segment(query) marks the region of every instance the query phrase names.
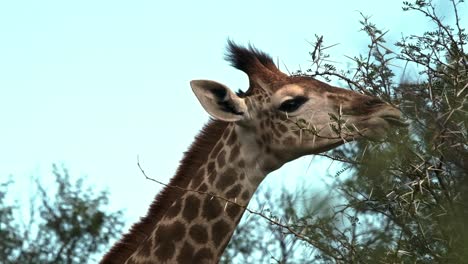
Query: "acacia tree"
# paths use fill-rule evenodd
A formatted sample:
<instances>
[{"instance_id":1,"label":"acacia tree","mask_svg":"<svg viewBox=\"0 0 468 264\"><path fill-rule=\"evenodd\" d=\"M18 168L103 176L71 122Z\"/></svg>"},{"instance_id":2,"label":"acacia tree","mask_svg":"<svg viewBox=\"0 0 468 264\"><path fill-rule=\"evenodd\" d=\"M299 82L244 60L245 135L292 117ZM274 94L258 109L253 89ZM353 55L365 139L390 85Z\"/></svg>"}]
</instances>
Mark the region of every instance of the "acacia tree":
<instances>
[{"instance_id":1,"label":"acacia tree","mask_svg":"<svg viewBox=\"0 0 468 264\"><path fill-rule=\"evenodd\" d=\"M55 192L50 187L46 188L40 181L36 180L37 194L31 197L29 220L25 222L21 221L28 214L16 204L8 203L5 198L10 181L0 186L0 257L1 263L22 263L26 264L49 263L94 263L102 252L123 228L122 211L113 212L107 211L105 207L108 203L107 192L94 190L84 185L84 178L80 178L73 182L66 169L53 166L53 172L57 188Z\"/></svg>"},{"instance_id":2,"label":"acacia tree","mask_svg":"<svg viewBox=\"0 0 468 264\"><path fill-rule=\"evenodd\" d=\"M21 237L17 231L17 224L14 220L14 214L15 208L12 204L7 204L6 200L7 188L11 185L11 181L8 181L0 184L0 245L0 259L7 259L14 253L15 249L21 246Z\"/></svg>"},{"instance_id":3,"label":"acacia tree","mask_svg":"<svg viewBox=\"0 0 468 264\"><path fill-rule=\"evenodd\" d=\"M310 54L312 65L305 71L298 71L293 74L343 82L351 89L376 96L393 105L398 105L410 125L407 129L393 129L385 141L363 141L345 145L322 155L336 161L342 162L342 168L337 174L329 188L335 200L328 213L317 214L312 205L290 204L272 217L285 220L287 227L270 224L263 227L263 232L278 230L291 241L301 241L294 246L302 258L299 262L293 253L281 259L281 254L269 257L269 261L280 263L410 263L465 263L468 258L468 230L465 223L468 218L468 151L467 132L468 110L468 57L466 51L467 36L458 14L458 6L464 2L451 0L455 23L449 24L440 17L432 1L417 0L403 3L403 11L425 16L432 22L435 29L421 34L404 37L392 47L385 42L385 33L364 16L361 22L362 30L369 38L368 53L351 58L354 65L351 69L341 70L331 63L322 37L318 37ZM239 241L262 229L258 227L247 233L242 225L259 226L251 220L244 220L230 244L225 256L232 256L238 249ZM343 117L330 115L330 125L338 135L345 129L349 129ZM276 244L270 241L256 240L264 251L248 252L253 256L276 252L268 247ZM418 70L418 77L405 74L396 77L394 65ZM298 125L306 133L316 133L306 120L299 120Z\"/></svg>"}]
</instances>

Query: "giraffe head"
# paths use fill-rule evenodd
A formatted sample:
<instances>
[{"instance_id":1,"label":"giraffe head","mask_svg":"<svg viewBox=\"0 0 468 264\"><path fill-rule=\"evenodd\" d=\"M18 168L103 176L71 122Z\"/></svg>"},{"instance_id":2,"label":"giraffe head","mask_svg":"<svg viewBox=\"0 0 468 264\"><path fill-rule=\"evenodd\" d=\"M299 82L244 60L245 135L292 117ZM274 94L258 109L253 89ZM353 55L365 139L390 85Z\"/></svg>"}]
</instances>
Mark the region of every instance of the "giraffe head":
<instances>
[{"instance_id":1,"label":"giraffe head","mask_svg":"<svg viewBox=\"0 0 468 264\"><path fill-rule=\"evenodd\" d=\"M245 139L249 139L250 143L263 150L263 154L270 157L267 170L274 170L286 162L304 155L319 153L331 149L349 141L364 138L376 139L384 137L391 126L400 126L405 124L399 119L401 114L399 110L377 98L362 94L349 90L332 86L323 82L307 77L289 76L280 71L269 56L251 46L247 48L238 46L229 40L228 47L227 60L236 68L248 74L250 87L245 93L235 93L225 85L211 80L195 80L191 82L192 89L205 110L215 119L235 123Z\"/></svg>"}]
</instances>

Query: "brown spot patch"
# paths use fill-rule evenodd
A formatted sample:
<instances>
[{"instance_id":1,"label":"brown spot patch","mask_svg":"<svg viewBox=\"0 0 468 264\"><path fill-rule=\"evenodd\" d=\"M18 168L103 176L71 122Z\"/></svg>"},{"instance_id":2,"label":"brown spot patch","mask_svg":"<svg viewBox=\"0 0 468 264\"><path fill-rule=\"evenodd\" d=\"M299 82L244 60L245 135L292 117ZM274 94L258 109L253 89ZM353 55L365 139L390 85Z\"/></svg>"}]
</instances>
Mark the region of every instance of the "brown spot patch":
<instances>
[{"instance_id":1,"label":"brown spot patch","mask_svg":"<svg viewBox=\"0 0 468 264\"><path fill-rule=\"evenodd\" d=\"M259 146L263 145L263 144L262 140L261 140L257 138L256 140L256 144Z\"/></svg>"},{"instance_id":2,"label":"brown spot patch","mask_svg":"<svg viewBox=\"0 0 468 264\"><path fill-rule=\"evenodd\" d=\"M189 243L185 242L181 250L180 251L179 255L177 258L178 263L192 263L192 261L194 253L194 247Z\"/></svg>"},{"instance_id":3,"label":"brown spot patch","mask_svg":"<svg viewBox=\"0 0 468 264\"><path fill-rule=\"evenodd\" d=\"M178 241L182 239L184 237L185 233L185 226L179 221L175 221L175 222L169 225L163 225L159 226L158 230L157 230L155 235L156 243L158 246L160 241Z\"/></svg>"},{"instance_id":4,"label":"brown spot patch","mask_svg":"<svg viewBox=\"0 0 468 264\"><path fill-rule=\"evenodd\" d=\"M242 193L241 197L244 201L248 200L250 197L250 192L247 190L246 190Z\"/></svg>"},{"instance_id":5,"label":"brown spot patch","mask_svg":"<svg viewBox=\"0 0 468 264\"><path fill-rule=\"evenodd\" d=\"M197 197L193 195L189 195L186 199L184 208L183 213L182 212L184 218L188 221L191 221L197 217L199 212L200 205L200 201Z\"/></svg>"},{"instance_id":6,"label":"brown spot patch","mask_svg":"<svg viewBox=\"0 0 468 264\"><path fill-rule=\"evenodd\" d=\"M240 149L238 144L235 144L231 150L230 154L229 159L230 162L234 162L238 157L240 153Z\"/></svg>"},{"instance_id":7,"label":"brown spot patch","mask_svg":"<svg viewBox=\"0 0 468 264\"><path fill-rule=\"evenodd\" d=\"M166 214L166 218L167 217L170 219L178 215L181 209L181 203L182 203L180 199L177 199L174 204L169 208Z\"/></svg>"},{"instance_id":8,"label":"brown spot patch","mask_svg":"<svg viewBox=\"0 0 468 264\"><path fill-rule=\"evenodd\" d=\"M210 183L213 183L216 177L217 172L216 171L215 167L215 163L214 161L210 161L208 164L207 168L208 178Z\"/></svg>"},{"instance_id":9,"label":"brown spot patch","mask_svg":"<svg viewBox=\"0 0 468 264\"><path fill-rule=\"evenodd\" d=\"M277 125L278 129L282 132L280 133L285 133L289 130L288 129L284 124L280 123Z\"/></svg>"},{"instance_id":10,"label":"brown spot patch","mask_svg":"<svg viewBox=\"0 0 468 264\"><path fill-rule=\"evenodd\" d=\"M211 154L210 157L214 157L218 154L222 147L222 143L220 140L213 149Z\"/></svg>"},{"instance_id":11,"label":"brown spot patch","mask_svg":"<svg viewBox=\"0 0 468 264\"><path fill-rule=\"evenodd\" d=\"M222 191L223 191L228 187L232 185L236 180L237 179L236 175L236 171L232 168L228 168L225 172L220 175L216 183L216 188L217 188Z\"/></svg>"},{"instance_id":12,"label":"brown spot patch","mask_svg":"<svg viewBox=\"0 0 468 264\"><path fill-rule=\"evenodd\" d=\"M205 171L203 167L199 169L195 177L192 178L191 188L194 189L198 187L201 183L205 174Z\"/></svg>"},{"instance_id":13,"label":"brown spot patch","mask_svg":"<svg viewBox=\"0 0 468 264\"><path fill-rule=\"evenodd\" d=\"M169 225L163 225L159 226L156 232L155 237L155 244L156 246L155 255L157 255L161 261L166 261L171 258L172 258L175 252L175 247L174 243L182 239L185 235L186 229L184 225L179 221L175 221L175 222Z\"/></svg>"},{"instance_id":14,"label":"brown spot patch","mask_svg":"<svg viewBox=\"0 0 468 264\"><path fill-rule=\"evenodd\" d=\"M208 176L208 179L209 183L213 184L214 180L215 181L217 174L217 172L213 171L214 172L210 172Z\"/></svg>"},{"instance_id":15,"label":"brown spot patch","mask_svg":"<svg viewBox=\"0 0 468 264\"><path fill-rule=\"evenodd\" d=\"M222 241L226 238L231 230L231 227L222 219L218 221L212 226L211 235L212 233L212 238L214 245L218 247L220 246Z\"/></svg>"},{"instance_id":16,"label":"brown spot patch","mask_svg":"<svg viewBox=\"0 0 468 264\"><path fill-rule=\"evenodd\" d=\"M226 194L226 198L230 199L235 198L238 196L241 190L241 185L239 184L237 184L231 188Z\"/></svg>"},{"instance_id":17,"label":"brown spot patch","mask_svg":"<svg viewBox=\"0 0 468 264\"><path fill-rule=\"evenodd\" d=\"M186 230L185 225L178 221L175 222L169 226L169 228L171 235L173 241L178 241L182 239L185 235Z\"/></svg>"},{"instance_id":18,"label":"brown spot patch","mask_svg":"<svg viewBox=\"0 0 468 264\"><path fill-rule=\"evenodd\" d=\"M241 210L241 207L239 205L232 203L231 203L227 206L226 211L227 213L230 218L234 220L238 215Z\"/></svg>"},{"instance_id":19,"label":"brown spot patch","mask_svg":"<svg viewBox=\"0 0 468 264\"><path fill-rule=\"evenodd\" d=\"M245 168L245 162L242 158L238 163L238 167L241 168Z\"/></svg>"},{"instance_id":20,"label":"brown spot patch","mask_svg":"<svg viewBox=\"0 0 468 264\"><path fill-rule=\"evenodd\" d=\"M225 157L226 153L225 150L221 150L221 151L218 155L216 160L219 168L225 167L224 166L226 162Z\"/></svg>"},{"instance_id":21,"label":"brown spot patch","mask_svg":"<svg viewBox=\"0 0 468 264\"><path fill-rule=\"evenodd\" d=\"M239 178L240 180L244 180L245 178L245 174L246 173L242 172L239 174Z\"/></svg>"},{"instance_id":22,"label":"brown spot patch","mask_svg":"<svg viewBox=\"0 0 468 264\"><path fill-rule=\"evenodd\" d=\"M181 239L183 235L183 233L179 231L184 229L184 227L182 223L178 221L177 221L170 225L163 225L159 226L157 231L156 232L156 238L155 238L158 245L160 241L176 241Z\"/></svg>"},{"instance_id":23,"label":"brown spot patch","mask_svg":"<svg viewBox=\"0 0 468 264\"><path fill-rule=\"evenodd\" d=\"M208 173L215 172L215 165L214 161L211 161L208 163L207 170Z\"/></svg>"},{"instance_id":24,"label":"brown spot patch","mask_svg":"<svg viewBox=\"0 0 468 264\"><path fill-rule=\"evenodd\" d=\"M200 244L204 244L207 243L208 239L208 234L205 226L199 224L195 224L190 228L189 233L192 239L196 242Z\"/></svg>"},{"instance_id":25,"label":"brown spot patch","mask_svg":"<svg viewBox=\"0 0 468 264\"><path fill-rule=\"evenodd\" d=\"M173 242L164 242L166 243L159 244L156 249L155 251L155 255L157 256L159 260L164 261L171 259L175 252L175 247Z\"/></svg>"},{"instance_id":26,"label":"brown spot patch","mask_svg":"<svg viewBox=\"0 0 468 264\"><path fill-rule=\"evenodd\" d=\"M207 194L205 199L204 199L202 212L202 216L208 220L212 220L220 215L222 211L222 207L219 202L218 199Z\"/></svg>"},{"instance_id":27,"label":"brown spot patch","mask_svg":"<svg viewBox=\"0 0 468 264\"><path fill-rule=\"evenodd\" d=\"M260 127L263 131L265 129L265 125L266 125L264 121L261 121L260 123Z\"/></svg>"},{"instance_id":28,"label":"brown spot patch","mask_svg":"<svg viewBox=\"0 0 468 264\"><path fill-rule=\"evenodd\" d=\"M226 129L223 134L222 137L223 140L227 140L226 139L230 134L232 130L230 130Z\"/></svg>"},{"instance_id":29,"label":"brown spot patch","mask_svg":"<svg viewBox=\"0 0 468 264\"><path fill-rule=\"evenodd\" d=\"M209 248L203 248L199 250L198 250L193 259L193 262L191 263L209 263L213 262L212 259L214 258L214 254L212 252Z\"/></svg>"},{"instance_id":30,"label":"brown spot patch","mask_svg":"<svg viewBox=\"0 0 468 264\"><path fill-rule=\"evenodd\" d=\"M237 136L234 130L233 130L230 135L226 143L228 143L226 144L230 146L233 145L237 140Z\"/></svg>"},{"instance_id":31,"label":"brown spot patch","mask_svg":"<svg viewBox=\"0 0 468 264\"><path fill-rule=\"evenodd\" d=\"M208 188L206 184L204 182L199 188L198 190L202 192L206 192Z\"/></svg>"}]
</instances>

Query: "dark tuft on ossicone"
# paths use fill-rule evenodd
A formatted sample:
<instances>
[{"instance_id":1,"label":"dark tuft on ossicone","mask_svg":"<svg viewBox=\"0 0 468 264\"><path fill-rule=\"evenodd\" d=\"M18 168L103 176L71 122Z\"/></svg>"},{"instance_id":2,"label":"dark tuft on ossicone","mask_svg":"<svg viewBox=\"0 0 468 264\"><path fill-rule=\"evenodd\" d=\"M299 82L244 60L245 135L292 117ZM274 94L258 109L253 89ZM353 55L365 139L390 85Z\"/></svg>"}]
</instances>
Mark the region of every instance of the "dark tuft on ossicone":
<instances>
[{"instance_id":1,"label":"dark tuft on ossicone","mask_svg":"<svg viewBox=\"0 0 468 264\"><path fill-rule=\"evenodd\" d=\"M241 95L248 96L252 94L254 89L259 86L258 80L260 80L269 86L272 91L279 87L288 80L288 76L279 70L270 56L264 52L259 50L252 45L249 44L247 47L241 46L230 40L227 41L227 51L224 58L234 67L242 71L248 75L250 87L246 92Z\"/></svg>"},{"instance_id":2,"label":"dark tuft on ossicone","mask_svg":"<svg viewBox=\"0 0 468 264\"><path fill-rule=\"evenodd\" d=\"M237 44L233 41L229 39L227 46L227 52L225 58L233 67L242 71L249 75L254 74L257 69L262 66L267 68L269 70L275 72L279 71L275 64L270 56L264 52L259 50L249 43L249 47L244 47Z\"/></svg>"},{"instance_id":3,"label":"dark tuft on ossicone","mask_svg":"<svg viewBox=\"0 0 468 264\"><path fill-rule=\"evenodd\" d=\"M278 70L274 63L272 58L267 54L257 49L250 44L246 47L241 46L235 43L231 40L228 40L227 47L227 52L225 58L232 66L250 75L254 73L255 69L260 66L263 66L267 68L272 71L278 71Z\"/></svg>"}]
</instances>

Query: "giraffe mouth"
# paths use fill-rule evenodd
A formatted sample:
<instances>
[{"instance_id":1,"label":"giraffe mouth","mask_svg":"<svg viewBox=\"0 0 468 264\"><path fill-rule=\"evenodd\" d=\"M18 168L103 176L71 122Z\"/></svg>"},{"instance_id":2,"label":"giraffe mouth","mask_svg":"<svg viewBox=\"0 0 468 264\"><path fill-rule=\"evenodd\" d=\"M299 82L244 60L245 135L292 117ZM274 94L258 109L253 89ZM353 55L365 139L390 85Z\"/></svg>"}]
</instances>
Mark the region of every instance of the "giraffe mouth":
<instances>
[{"instance_id":1,"label":"giraffe mouth","mask_svg":"<svg viewBox=\"0 0 468 264\"><path fill-rule=\"evenodd\" d=\"M403 120L398 116L392 115L387 115L380 117L383 119L391 125L393 126L402 127L407 127L409 124Z\"/></svg>"}]
</instances>

